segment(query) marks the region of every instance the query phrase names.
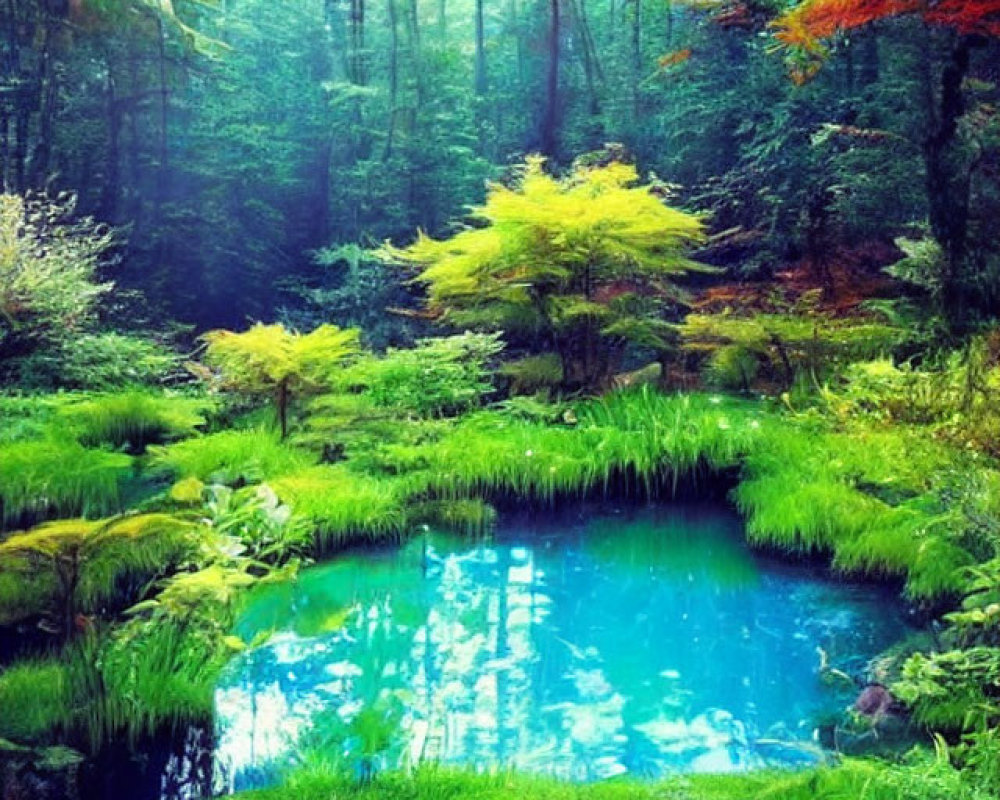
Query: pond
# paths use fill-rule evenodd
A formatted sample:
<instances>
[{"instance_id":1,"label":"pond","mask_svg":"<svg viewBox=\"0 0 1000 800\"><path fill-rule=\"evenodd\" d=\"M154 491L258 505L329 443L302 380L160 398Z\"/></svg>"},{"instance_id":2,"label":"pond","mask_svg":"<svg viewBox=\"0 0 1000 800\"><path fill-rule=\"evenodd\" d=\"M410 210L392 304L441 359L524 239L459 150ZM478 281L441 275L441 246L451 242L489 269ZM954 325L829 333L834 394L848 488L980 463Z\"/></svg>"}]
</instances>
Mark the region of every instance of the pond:
<instances>
[{"instance_id":1,"label":"pond","mask_svg":"<svg viewBox=\"0 0 1000 800\"><path fill-rule=\"evenodd\" d=\"M576 506L556 513L507 515L490 538L479 540L429 531L401 546L360 550L304 571L295 584L268 586L257 593L237 632L264 642L237 657L217 689L217 765L224 790L273 784L284 769L312 758L339 759L351 770L393 767L426 759L479 768L502 765L589 782L618 775L657 776L680 771L727 771L814 763L824 755L815 743L817 727L850 704L858 688L821 670L821 662L855 676L869 659L901 636L907 627L906 612L887 588L832 580L822 569L758 555L745 544L741 520L723 505L674 504L645 510Z\"/></svg>"}]
</instances>

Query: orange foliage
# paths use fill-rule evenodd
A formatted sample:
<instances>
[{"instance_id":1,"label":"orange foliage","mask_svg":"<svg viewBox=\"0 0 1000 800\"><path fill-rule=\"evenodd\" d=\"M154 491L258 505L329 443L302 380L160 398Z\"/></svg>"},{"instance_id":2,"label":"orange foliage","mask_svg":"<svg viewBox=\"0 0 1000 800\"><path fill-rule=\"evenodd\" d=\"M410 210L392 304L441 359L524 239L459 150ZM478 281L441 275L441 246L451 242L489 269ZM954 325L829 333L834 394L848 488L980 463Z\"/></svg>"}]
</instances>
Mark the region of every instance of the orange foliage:
<instances>
[{"instance_id":1,"label":"orange foliage","mask_svg":"<svg viewBox=\"0 0 1000 800\"><path fill-rule=\"evenodd\" d=\"M713 22L723 28L751 28L754 24L754 17L747 5L741 2L738 2L722 9L711 17Z\"/></svg>"},{"instance_id":2,"label":"orange foliage","mask_svg":"<svg viewBox=\"0 0 1000 800\"><path fill-rule=\"evenodd\" d=\"M953 27L963 33L978 33L1000 36L1000 0L881 0L806 0L771 23L776 30L775 36L783 45L815 54L824 52L821 41L840 31L853 29L884 18L908 14L918 14L928 23Z\"/></svg>"},{"instance_id":3,"label":"orange foliage","mask_svg":"<svg viewBox=\"0 0 1000 800\"><path fill-rule=\"evenodd\" d=\"M883 267L899 259L900 253L891 245L883 242L869 241L854 246L837 248L829 254L828 281L826 287L813 265L807 259L788 265L786 269L776 272L773 280L768 282L728 284L711 287L698 294L691 305L694 310L703 313L720 313L727 310L761 313L781 313L796 305L809 295L815 295L816 310L836 316L857 314L862 303L873 298L893 296L898 293L898 286L881 271Z\"/></svg>"},{"instance_id":4,"label":"orange foliage","mask_svg":"<svg viewBox=\"0 0 1000 800\"><path fill-rule=\"evenodd\" d=\"M685 48L679 50L673 51L664 55L659 58L658 63L659 67L663 69L680 64L688 60L692 54L691 48Z\"/></svg>"}]
</instances>

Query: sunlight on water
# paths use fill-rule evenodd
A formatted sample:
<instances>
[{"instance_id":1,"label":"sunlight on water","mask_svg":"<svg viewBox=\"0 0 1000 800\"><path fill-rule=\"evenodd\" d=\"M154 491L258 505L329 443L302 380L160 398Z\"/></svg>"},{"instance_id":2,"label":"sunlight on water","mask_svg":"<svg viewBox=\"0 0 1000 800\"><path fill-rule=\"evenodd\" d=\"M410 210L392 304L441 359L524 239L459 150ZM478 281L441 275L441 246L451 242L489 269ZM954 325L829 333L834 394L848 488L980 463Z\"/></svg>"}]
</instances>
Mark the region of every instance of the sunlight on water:
<instances>
[{"instance_id":1,"label":"sunlight on water","mask_svg":"<svg viewBox=\"0 0 1000 800\"><path fill-rule=\"evenodd\" d=\"M358 764L393 766L425 759L482 767L501 764L583 781L624 774L652 776L679 771L727 771L813 763L823 755L813 741L817 725L852 701L854 688L829 685L820 675L820 648L837 668L856 675L867 660L903 633L903 611L885 590L830 581L811 569L753 555L743 542L740 520L719 506L676 505L661 509L614 513L579 508L556 515L510 516L485 543L431 532L401 548L371 549L307 570L294 586L271 587L257 594L238 631L247 641L262 631L274 631L270 640L236 658L217 691L218 760L227 788L266 785L290 765L320 755L357 769Z\"/></svg>"}]
</instances>

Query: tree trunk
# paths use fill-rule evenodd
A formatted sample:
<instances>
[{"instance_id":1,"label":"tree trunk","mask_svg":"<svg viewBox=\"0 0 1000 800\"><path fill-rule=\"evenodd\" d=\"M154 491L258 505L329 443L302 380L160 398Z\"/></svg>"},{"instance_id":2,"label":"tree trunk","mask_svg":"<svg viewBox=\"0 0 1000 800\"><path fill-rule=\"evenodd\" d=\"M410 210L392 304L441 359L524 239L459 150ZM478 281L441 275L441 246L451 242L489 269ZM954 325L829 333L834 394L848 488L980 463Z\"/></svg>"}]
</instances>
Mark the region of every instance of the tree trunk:
<instances>
[{"instance_id":1,"label":"tree trunk","mask_svg":"<svg viewBox=\"0 0 1000 800\"><path fill-rule=\"evenodd\" d=\"M966 300L961 284L961 275L966 255L969 208L969 175L954 147L960 118L966 111L962 85L969 69L971 49L985 44L979 36L963 35L956 40L942 74L936 118L924 145L927 193L930 225L934 236L941 246L945 257L944 273L942 277L942 311L955 324L962 318Z\"/></svg>"},{"instance_id":2,"label":"tree trunk","mask_svg":"<svg viewBox=\"0 0 1000 800\"><path fill-rule=\"evenodd\" d=\"M399 51L397 13L395 0L387 0L387 10L390 39L389 68L389 121L383 159L388 160L392 155L395 134L398 94L398 61Z\"/></svg>"},{"instance_id":3,"label":"tree trunk","mask_svg":"<svg viewBox=\"0 0 1000 800\"><path fill-rule=\"evenodd\" d=\"M560 57L560 11L559 0L549 0L550 10L550 25L548 35L548 67L546 85L546 103L541 132L541 150L544 155L555 157L558 151L559 125L559 79Z\"/></svg>"},{"instance_id":4,"label":"tree trunk","mask_svg":"<svg viewBox=\"0 0 1000 800\"><path fill-rule=\"evenodd\" d=\"M285 440L288 433L288 409L290 398L288 380L286 377L278 384L276 396L276 406L280 431L281 440Z\"/></svg>"},{"instance_id":5,"label":"tree trunk","mask_svg":"<svg viewBox=\"0 0 1000 800\"><path fill-rule=\"evenodd\" d=\"M487 93L487 70L484 41L484 0L475 0L475 91L477 96L482 97Z\"/></svg>"}]
</instances>

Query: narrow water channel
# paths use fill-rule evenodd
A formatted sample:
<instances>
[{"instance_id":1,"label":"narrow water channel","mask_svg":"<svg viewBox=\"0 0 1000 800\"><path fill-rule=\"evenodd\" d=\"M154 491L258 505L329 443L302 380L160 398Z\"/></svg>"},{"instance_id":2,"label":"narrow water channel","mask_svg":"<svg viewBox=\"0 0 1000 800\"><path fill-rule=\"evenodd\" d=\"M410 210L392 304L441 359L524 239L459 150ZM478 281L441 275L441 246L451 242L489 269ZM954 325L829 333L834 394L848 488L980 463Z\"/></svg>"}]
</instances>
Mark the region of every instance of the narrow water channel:
<instances>
[{"instance_id":1,"label":"narrow water channel","mask_svg":"<svg viewBox=\"0 0 1000 800\"><path fill-rule=\"evenodd\" d=\"M597 780L617 775L656 776L679 771L726 771L811 763L823 756L815 741L817 728L851 702L857 689L820 673L821 660L850 675L860 674L866 661L906 632L905 611L886 588L838 581L817 568L764 557L747 548L739 518L722 505L677 504L649 509L578 506L554 514L507 515L491 538L479 541L432 531L399 547L367 548L304 571L297 583L260 590L239 625L243 639L271 636L233 661L217 691L217 765L224 790L268 785L289 767L312 758L341 759L347 769L385 768L427 759L479 768L502 765L579 780Z\"/></svg>"}]
</instances>

